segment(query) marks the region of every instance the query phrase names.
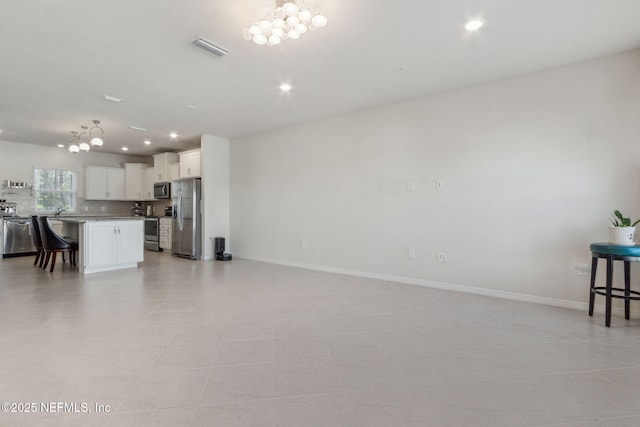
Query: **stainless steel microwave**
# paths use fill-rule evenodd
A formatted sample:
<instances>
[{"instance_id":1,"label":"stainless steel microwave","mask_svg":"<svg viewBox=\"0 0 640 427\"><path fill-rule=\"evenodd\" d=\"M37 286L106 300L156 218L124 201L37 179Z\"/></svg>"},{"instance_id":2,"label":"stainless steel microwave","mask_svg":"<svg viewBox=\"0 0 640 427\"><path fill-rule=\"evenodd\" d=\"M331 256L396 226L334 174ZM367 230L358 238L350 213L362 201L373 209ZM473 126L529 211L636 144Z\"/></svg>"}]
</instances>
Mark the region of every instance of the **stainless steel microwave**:
<instances>
[{"instance_id":1,"label":"stainless steel microwave","mask_svg":"<svg viewBox=\"0 0 640 427\"><path fill-rule=\"evenodd\" d=\"M160 182L154 184L154 198L157 199L170 199L170 193L171 183L169 182Z\"/></svg>"}]
</instances>

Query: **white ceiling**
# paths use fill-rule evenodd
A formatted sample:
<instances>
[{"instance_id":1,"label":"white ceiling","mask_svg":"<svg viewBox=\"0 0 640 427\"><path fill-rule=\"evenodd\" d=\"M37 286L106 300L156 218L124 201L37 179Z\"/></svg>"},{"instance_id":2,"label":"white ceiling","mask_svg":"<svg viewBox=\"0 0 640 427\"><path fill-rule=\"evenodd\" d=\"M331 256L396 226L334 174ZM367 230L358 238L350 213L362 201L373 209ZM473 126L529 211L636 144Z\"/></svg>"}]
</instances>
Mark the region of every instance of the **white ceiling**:
<instances>
[{"instance_id":1,"label":"white ceiling","mask_svg":"<svg viewBox=\"0 0 640 427\"><path fill-rule=\"evenodd\" d=\"M95 119L101 120L106 134L104 152L118 152L123 144L130 147L129 154L144 155L194 146L202 133L232 138L443 91L488 82L629 50L640 48L640 0L306 0L330 19L327 27L273 47L259 46L242 39L241 29L274 5L274 0L32 0L3 2L0 17L0 139L53 146L67 140L70 132ZM220 59L190 44L199 35L231 51L230 55ZM467 19L481 16L487 24L478 32L470 35L462 27ZM277 86L286 81L294 85L290 94L281 93ZM103 101L104 94L125 99L119 104ZM176 143L167 136L172 130L181 135ZM129 130L130 125L147 128L147 132ZM146 137L154 142L149 148L142 144Z\"/></svg>"}]
</instances>

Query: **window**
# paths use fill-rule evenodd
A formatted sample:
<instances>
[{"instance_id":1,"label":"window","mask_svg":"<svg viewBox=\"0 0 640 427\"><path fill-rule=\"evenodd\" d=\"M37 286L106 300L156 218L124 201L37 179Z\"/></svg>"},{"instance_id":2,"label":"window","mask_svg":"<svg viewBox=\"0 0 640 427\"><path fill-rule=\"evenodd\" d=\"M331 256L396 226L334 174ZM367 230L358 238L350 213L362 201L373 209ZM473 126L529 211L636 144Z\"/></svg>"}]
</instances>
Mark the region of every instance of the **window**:
<instances>
[{"instance_id":1,"label":"window","mask_svg":"<svg viewBox=\"0 0 640 427\"><path fill-rule=\"evenodd\" d=\"M75 211L76 207L76 175L74 172L54 169L35 169L34 189L35 197L35 207L37 212L51 212L60 210Z\"/></svg>"}]
</instances>

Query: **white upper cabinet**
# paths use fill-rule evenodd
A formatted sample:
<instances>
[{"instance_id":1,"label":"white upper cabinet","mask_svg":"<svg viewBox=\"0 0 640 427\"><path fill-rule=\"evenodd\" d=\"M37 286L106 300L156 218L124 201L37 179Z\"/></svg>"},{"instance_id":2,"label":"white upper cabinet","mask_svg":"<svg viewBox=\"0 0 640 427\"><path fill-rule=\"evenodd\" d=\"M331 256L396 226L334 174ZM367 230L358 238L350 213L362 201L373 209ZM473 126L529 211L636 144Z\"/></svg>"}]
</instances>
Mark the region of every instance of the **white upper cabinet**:
<instances>
[{"instance_id":1,"label":"white upper cabinet","mask_svg":"<svg viewBox=\"0 0 640 427\"><path fill-rule=\"evenodd\" d=\"M154 158L154 182L163 182L170 181L169 172L169 166L170 164L178 162L179 159L177 153L162 153L153 156Z\"/></svg>"},{"instance_id":2,"label":"white upper cabinet","mask_svg":"<svg viewBox=\"0 0 640 427\"><path fill-rule=\"evenodd\" d=\"M126 200L131 200L140 201L145 200L144 185L144 172L150 168L148 164L134 163L125 163L125 181L126 185L125 194Z\"/></svg>"},{"instance_id":3,"label":"white upper cabinet","mask_svg":"<svg viewBox=\"0 0 640 427\"><path fill-rule=\"evenodd\" d=\"M180 179L180 164L178 163L174 163L170 165L169 166L169 180L172 181Z\"/></svg>"},{"instance_id":4,"label":"white upper cabinet","mask_svg":"<svg viewBox=\"0 0 640 427\"><path fill-rule=\"evenodd\" d=\"M104 167L100 166L87 166L85 172L85 187L86 191L85 200L125 200L125 169L121 168Z\"/></svg>"},{"instance_id":5,"label":"white upper cabinet","mask_svg":"<svg viewBox=\"0 0 640 427\"><path fill-rule=\"evenodd\" d=\"M200 149L196 149L179 153L180 161L180 178L186 178L201 177L201 154Z\"/></svg>"},{"instance_id":6,"label":"white upper cabinet","mask_svg":"<svg viewBox=\"0 0 640 427\"><path fill-rule=\"evenodd\" d=\"M156 200L154 197L155 170L156 169L151 167L144 170L143 175L143 199L146 201L151 201Z\"/></svg>"}]
</instances>

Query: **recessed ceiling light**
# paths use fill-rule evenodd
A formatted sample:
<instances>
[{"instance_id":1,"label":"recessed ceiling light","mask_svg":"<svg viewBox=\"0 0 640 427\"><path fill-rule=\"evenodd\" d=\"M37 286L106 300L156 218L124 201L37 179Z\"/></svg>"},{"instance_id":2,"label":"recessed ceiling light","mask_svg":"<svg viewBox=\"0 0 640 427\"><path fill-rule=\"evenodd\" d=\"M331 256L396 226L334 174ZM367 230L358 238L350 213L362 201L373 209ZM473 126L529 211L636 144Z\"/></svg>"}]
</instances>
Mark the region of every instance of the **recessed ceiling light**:
<instances>
[{"instance_id":1,"label":"recessed ceiling light","mask_svg":"<svg viewBox=\"0 0 640 427\"><path fill-rule=\"evenodd\" d=\"M63 144L57 144L57 147L61 148L65 148L65 145Z\"/></svg>"},{"instance_id":2,"label":"recessed ceiling light","mask_svg":"<svg viewBox=\"0 0 640 427\"><path fill-rule=\"evenodd\" d=\"M129 128L130 129L138 131L147 131L147 129L135 126L128 126Z\"/></svg>"},{"instance_id":3,"label":"recessed ceiling light","mask_svg":"<svg viewBox=\"0 0 640 427\"><path fill-rule=\"evenodd\" d=\"M178 134L174 132L170 133L169 136L173 139L177 138L178 136Z\"/></svg>"},{"instance_id":4,"label":"recessed ceiling light","mask_svg":"<svg viewBox=\"0 0 640 427\"><path fill-rule=\"evenodd\" d=\"M144 144L147 145L151 145L152 142L149 140L144 140Z\"/></svg>"},{"instance_id":5,"label":"recessed ceiling light","mask_svg":"<svg viewBox=\"0 0 640 427\"><path fill-rule=\"evenodd\" d=\"M284 92L289 92L292 88L292 86L291 85L287 83L284 83L280 85L280 89Z\"/></svg>"},{"instance_id":6,"label":"recessed ceiling light","mask_svg":"<svg viewBox=\"0 0 640 427\"><path fill-rule=\"evenodd\" d=\"M477 19L472 19L465 24L464 28L468 31L472 32L477 30L481 28L484 24L483 20Z\"/></svg>"},{"instance_id":7,"label":"recessed ceiling light","mask_svg":"<svg viewBox=\"0 0 640 427\"><path fill-rule=\"evenodd\" d=\"M123 100L123 99L107 95L104 95L103 98L106 101L117 103L122 102Z\"/></svg>"},{"instance_id":8,"label":"recessed ceiling light","mask_svg":"<svg viewBox=\"0 0 640 427\"><path fill-rule=\"evenodd\" d=\"M121 151L128 151L128 147L125 146L125 147L120 148L123 150Z\"/></svg>"}]
</instances>

